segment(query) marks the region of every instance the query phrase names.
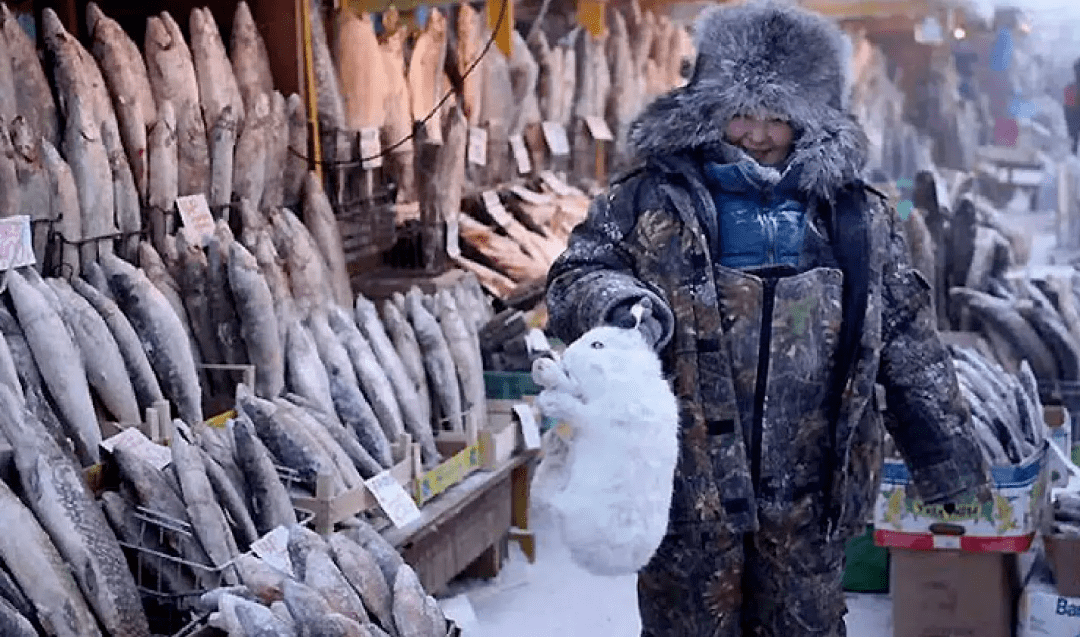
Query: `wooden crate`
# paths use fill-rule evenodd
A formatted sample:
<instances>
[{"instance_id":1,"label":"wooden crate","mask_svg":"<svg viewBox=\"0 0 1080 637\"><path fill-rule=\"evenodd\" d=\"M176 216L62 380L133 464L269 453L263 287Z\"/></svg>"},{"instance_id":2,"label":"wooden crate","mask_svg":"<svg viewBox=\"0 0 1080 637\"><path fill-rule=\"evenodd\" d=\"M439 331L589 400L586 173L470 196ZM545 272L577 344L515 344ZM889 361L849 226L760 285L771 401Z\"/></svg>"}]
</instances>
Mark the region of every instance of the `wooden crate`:
<instances>
[{"instance_id":1,"label":"wooden crate","mask_svg":"<svg viewBox=\"0 0 1080 637\"><path fill-rule=\"evenodd\" d=\"M312 525L317 532L326 536L333 531L336 524L378 507L378 501L366 486L348 490L335 496L331 495L331 485L329 476L320 476L317 482L316 492L313 497L301 496L292 496L295 508L313 513ZM396 456L404 447L404 458L390 469L391 475L408 491L413 481L414 476L418 475L420 458L419 445L412 443L410 435L406 434L394 445Z\"/></svg>"}]
</instances>

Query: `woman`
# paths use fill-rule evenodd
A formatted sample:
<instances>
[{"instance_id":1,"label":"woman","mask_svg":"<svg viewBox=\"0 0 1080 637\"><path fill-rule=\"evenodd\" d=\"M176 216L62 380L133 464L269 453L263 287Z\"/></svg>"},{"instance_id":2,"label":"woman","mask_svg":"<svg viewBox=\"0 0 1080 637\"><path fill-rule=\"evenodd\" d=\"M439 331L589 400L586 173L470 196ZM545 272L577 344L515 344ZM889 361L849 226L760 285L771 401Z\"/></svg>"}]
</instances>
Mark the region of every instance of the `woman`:
<instances>
[{"instance_id":1,"label":"woman","mask_svg":"<svg viewBox=\"0 0 1080 637\"><path fill-rule=\"evenodd\" d=\"M906 458L918 493L927 502L947 503L974 494L985 499L987 470L974 440L950 359L937 334L930 285L913 269L897 218L882 196L859 180L866 161L866 136L846 109L846 43L843 34L827 20L790 6L748 4L707 9L695 29L698 53L690 83L652 102L631 128L630 140L641 165L597 199L549 275L550 330L568 342L598 324L637 325L659 352L680 402L682 434L667 535L653 560L639 573L639 605L644 637L831 636L844 635L843 558L845 541L863 532L879 486L883 436L882 397L898 421L889 429ZM638 323L630 310L640 303L649 317Z\"/></svg>"}]
</instances>

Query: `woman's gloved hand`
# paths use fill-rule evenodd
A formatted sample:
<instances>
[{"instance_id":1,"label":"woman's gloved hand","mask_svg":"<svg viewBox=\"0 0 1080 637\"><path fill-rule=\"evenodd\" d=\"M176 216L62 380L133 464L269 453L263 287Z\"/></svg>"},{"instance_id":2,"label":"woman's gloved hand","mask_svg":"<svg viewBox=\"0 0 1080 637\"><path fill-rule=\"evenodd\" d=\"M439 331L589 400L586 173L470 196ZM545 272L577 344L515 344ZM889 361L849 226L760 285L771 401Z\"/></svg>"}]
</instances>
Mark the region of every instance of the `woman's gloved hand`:
<instances>
[{"instance_id":1,"label":"woman's gloved hand","mask_svg":"<svg viewBox=\"0 0 1080 637\"><path fill-rule=\"evenodd\" d=\"M637 299L631 299L615 306L609 311L606 321L608 325L625 329L639 329L646 342L651 348L655 349L659 341L663 336L663 327L658 319L653 316L652 309L652 301L648 298L644 297Z\"/></svg>"}]
</instances>

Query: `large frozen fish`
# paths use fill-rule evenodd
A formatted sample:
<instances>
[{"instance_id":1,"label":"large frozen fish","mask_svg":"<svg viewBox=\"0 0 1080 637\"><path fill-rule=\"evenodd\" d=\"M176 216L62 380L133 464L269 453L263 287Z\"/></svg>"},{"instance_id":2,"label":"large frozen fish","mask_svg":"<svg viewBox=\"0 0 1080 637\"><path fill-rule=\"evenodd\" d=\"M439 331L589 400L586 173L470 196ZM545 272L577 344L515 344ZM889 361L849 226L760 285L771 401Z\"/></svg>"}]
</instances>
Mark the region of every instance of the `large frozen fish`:
<instances>
[{"instance_id":1,"label":"large frozen fish","mask_svg":"<svg viewBox=\"0 0 1080 637\"><path fill-rule=\"evenodd\" d=\"M198 365L201 359L197 343L184 303L180 286L168 271L162 258L150 243L146 241L140 241L138 248L138 263L156 289L160 291L183 324L184 329L192 346L192 352Z\"/></svg>"},{"instance_id":2,"label":"large frozen fish","mask_svg":"<svg viewBox=\"0 0 1080 637\"><path fill-rule=\"evenodd\" d=\"M191 53L179 27L167 11L147 19L145 42L146 61L151 86L158 109L162 107L164 102L170 102L175 110L178 141L178 191L181 196L207 192L209 180L209 156L205 126L200 108L198 82Z\"/></svg>"},{"instance_id":3,"label":"large frozen fish","mask_svg":"<svg viewBox=\"0 0 1080 637\"><path fill-rule=\"evenodd\" d=\"M42 154L41 138L36 136L27 119L19 114L10 123L9 129L20 195L21 214L27 215L33 220L53 219L49 178ZM35 235L35 252L40 260L43 255L45 246L36 242L39 236Z\"/></svg>"},{"instance_id":4,"label":"large frozen fish","mask_svg":"<svg viewBox=\"0 0 1080 637\"><path fill-rule=\"evenodd\" d=\"M970 309L981 319L994 327L1031 362L1032 367L1038 377L1045 379L1058 378L1058 370L1053 354L1031 326L1009 302L969 288L953 288L950 292L951 297Z\"/></svg>"},{"instance_id":5,"label":"large frozen fish","mask_svg":"<svg viewBox=\"0 0 1080 637\"><path fill-rule=\"evenodd\" d=\"M248 364L248 356L243 339L240 322L230 286L228 268L230 239L222 240L217 234L210 239L206 251L207 255L206 288L211 318L225 363L232 364ZM218 223L219 228L225 224L223 220Z\"/></svg>"},{"instance_id":6,"label":"large frozen fish","mask_svg":"<svg viewBox=\"0 0 1080 637\"><path fill-rule=\"evenodd\" d=\"M273 82L267 49L254 21L249 5L243 0L237 4L232 25L230 53L233 71L245 108L250 108L259 94L268 94L273 91Z\"/></svg>"},{"instance_id":7,"label":"large frozen fish","mask_svg":"<svg viewBox=\"0 0 1080 637\"><path fill-rule=\"evenodd\" d=\"M250 552L239 555L235 562L241 581L258 599L267 604L283 599L283 588L285 580L289 578L288 574L270 565Z\"/></svg>"},{"instance_id":8,"label":"large frozen fish","mask_svg":"<svg viewBox=\"0 0 1080 637\"><path fill-rule=\"evenodd\" d=\"M286 368L286 384L291 391L311 401L326 413L336 413L330 387L330 382L311 334L298 318L284 317L289 323L287 329Z\"/></svg>"},{"instance_id":9,"label":"large frozen fish","mask_svg":"<svg viewBox=\"0 0 1080 637\"><path fill-rule=\"evenodd\" d=\"M368 622L368 616L361 598L332 560L327 550L317 550L308 552L304 574L304 583L320 593L328 602L332 610L362 624Z\"/></svg>"},{"instance_id":10,"label":"large frozen fish","mask_svg":"<svg viewBox=\"0 0 1080 637\"><path fill-rule=\"evenodd\" d=\"M25 402L22 384L20 380L12 352L4 336L0 330L0 384L11 388L16 397L21 402Z\"/></svg>"},{"instance_id":11,"label":"large frozen fish","mask_svg":"<svg viewBox=\"0 0 1080 637\"><path fill-rule=\"evenodd\" d=\"M358 517L350 521L351 525L342 531L348 538L356 542L369 552L376 561L388 585L392 588L399 570L405 563L403 558L396 548L383 537L367 522Z\"/></svg>"},{"instance_id":12,"label":"large frozen fish","mask_svg":"<svg viewBox=\"0 0 1080 637\"><path fill-rule=\"evenodd\" d=\"M409 319L423 354L423 362L431 382L431 386L445 422L453 429L460 429L463 424L462 418L463 412L460 386L454 361L445 337L438 322L432 314L424 307L419 289L414 288L406 298Z\"/></svg>"},{"instance_id":13,"label":"large frozen fish","mask_svg":"<svg viewBox=\"0 0 1080 637\"><path fill-rule=\"evenodd\" d=\"M284 168L283 183L283 205L290 207L296 206L301 203L304 181L308 172L308 128L307 115L303 100L297 93L289 95L287 102L289 123L288 150Z\"/></svg>"},{"instance_id":14,"label":"large frozen fish","mask_svg":"<svg viewBox=\"0 0 1080 637\"><path fill-rule=\"evenodd\" d=\"M7 122L0 117L0 218L6 218L20 213L22 208L17 166L14 148L12 144Z\"/></svg>"},{"instance_id":15,"label":"large frozen fish","mask_svg":"<svg viewBox=\"0 0 1080 637\"><path fill-rule=\"evenodd\" d=\"M37 137L43 138L56 147L60 142L60 128L54 96L38 55L37 48L22 26L4 3L0 3L0 25L10 58L15 99L17 104L16 112L28 118Z\"/></svg>"},{"instance_id":16,"label":"large frozen fish","mask_svg":"<svg viewBox=\"0 0 1080 637\"><path fill-rule=\"evenodd\" d=\"M239 243L234 241L229 248L229 280L237 313L240 319L241 333L247 350L248 358L255 366L256 376L255 389L257 394L265 398L272 398L281 394L284 389L284 375L285 371L284 354L281 344L273 297L265 279L260 272L256 258Z\"/></svg>"},{"instance_id":17,"label":"large frozen fish","mask_svg":"<svg viewBox=\"0 0 1080 637\"><path fill-rule=\"evenodd\" d=\"M325 312L313 311L306 322L326 371L335 410L344 423L355 430L360 441L376 460L385 467L391 466L394 461L390 442L370 405L363 396L347 352L334 335Z\"/></svg>"},{"instance_id":18,"label":"large frozen fish","mask_svg":"<svg viewBox=\"0 0 1080 637\"><path fill-rule=\"evenodd\" d=\"M347 489L357 488L363 486L363 477L350 455L320 420L306 410L283 398L277 398L273 402L277 409L276 415L279 421L290 421L289 428L298 430L318 444L326 453ZM353 441L358 446L360 445L353 435ZM338 424L342 431L346 431L343 426Z\"/></svg>"},{"instance_id":19,"label":"large frozen fish","mask_svg":"<svg viewBox=\"0 0 1080 637\"><path fill-rule=\"evenodd\" d=\"M120 493L105 491L100 498L102 509L119 542L144 549L139 558L142 568L142 574L160 588L162 592L180 595L194 590L197 586L193 573L187 568L179 567L174 561L154 554L171 555L171 548L162 542L152 526L145 525L138 515L138 511Z\"/></svg>"},{"instance_id":20,"label":"large frozen fish","mask_svg":"<svg viewBox=\"0 0 1080 637\"><path fill-rule=\"evenodd\" d=\"M337 303L343 307L352 307L352 295L340 230L334 212L318 178L314 172L309 172L304 187L304 223L314 239L326 262Z\"/></svg>"},{"instance_id":21,"label":"large frozen fish","mask_svg":"<svg viewBox=\"0 0 1080 637\"><path fill-rule=\"evenodd\" d=\"M231 106L226 105L221 111L217 119L210 128L210 152L211 170L210 187L208 199L209 205L215 207L228 205L232 200L234 172L234 155L236 148L239 118Z\"/></svg>"},{"instance_id":22,"label":"large frozen fish","mask_svg":"<svg viewBox=\"0 0 1080 637\"><path fill-rule=\"evenodd\" d=\"M281 525L288 526L297 522L296 515L287 491L278 475L270 453L259 439L254 426L245 414L240 413L234 424L233 429L237 451L237 462L244 476L252 506L253 517L258 533L264 534Z\"/></svg>"},{"instance_id":23,"label":"large frozen fish","mask_svg":"<svg viewBox=\"0 0 1080 637\"><path fill-rule=\"evenodd\" d=\"M48 435L28 419L33 417L15 407L10 391L0 387L0 397L5 415L0 417L0 424L10 439L24 442L15 446L15 465L30 507L68 564L77 565L72 571L84 595L108 634L118 637L149 637L149 627L134 580L128 568L126 559L108 523L87 487L82 474Z\"/></svg>"},{"instance_id":24,"label":"large frozen fish","mask_svg":"<svg viewBox=\"0 0 1080 637\"><path fill-rule=\"evenodd\" d=\"M323 305L331 301L331 289L327 267L317 246L301 222L287 209L269 212L276 251L284 260L292 295L301 308Z\"/></svg>"},{"instance_id":25,"label":"large frozen fish","mask_svg":"<svg viewBox=\"0 0 1080 637\"><path fill-rule=\"evenodd\" d=\"M353 637L358 633L350 633L348 625L340 620L346 619L338 613L334 613L328 602L318 592L306 585L295 580L290 579L285 581L284 592L284 601L290 613L295 619L298 626L302 626L306 635L317 635L321 637Z\"/></svg>"},{"instance_id":26,"label":"large frozen fish","mask_svg":"<svg viewBox=\"0 0 1080 637\"><path fill-rule=\"evenodd\" d=\"M465 322L465 318L458 308L450 290L440 290L435 296L437 316L451 354L466 401L462 410L470 415L480 429L486 428L486 389L483 373L483 363L479 347Z\"/></svg>"},{"instance_id":27,"label":"large frozen fish","mask_svg":"<svg viewBox=\"0 0 1080 637\"><path fill-rule=\"evenodd\" d=\"M267 139L273 134L272 130L270 94L263 94L255 97L253 103L246 112L245 125L236 141L236 151L233 166L233 191L235 198L248 200L254 203L261 202L267 177L266 171L268 146Z\"/></svg>"},{"instance_id":28,"label":"large frozen fish","mask_svg":"<svg viewBox=\"0 0 1080 637\"><path fill-rule=\"evenodd\" d=\"M341 533L335 533L329 536L328 541L334 559L341 571L352 586L360 595L366 607L379 623L386 628L394 627L393 618L392 589L386 580L376 561L368 551L351 539Z\"/></svg>"},{"instance_id":29,"label":"large frozen fish","mask_svg":"<svg viewBox=\"0 0 1080 637\"><path fill-rule=\"evenodd\" d=\"M0 535L0 558L18 585L33 605L38 620L50 635L57 637L101 637L95 619L63 558L34 515L4 482L0 480L0 519L4 520L5 532Z\"/></svg>"},{"instance_id":30,"label":"large frozen fish","mask_svg":"<svg viewBox=\"0 0 1080 637\"><path fill-rule=\"evenodd\" d=\"M209 130L216 124L225 106L231 107L235 113L242 114L244 106L233 69L227 55L216 21L208 8L195 7L191 11L189 22L192 55L199 91L200 101L206 129ZM243 117L239 127L243 127Z\"/></svg>"},{"instance_id":31,"label":"large frozen fish","mask_svg":"<svg viewBox=\"0 0 1080 637\"><path fill-rule=\"evenodd\" d=\"M61 318L41 294L16 271L8 271L8 289L14 304L16 314L46 386L56 405L67 433L74 443L80 460L85 466L99 462L99 445L102 439L80 354Z\"/></svg>"},{"instance_id":32,"label":"large frozen fish","mask_svg":"<svg viewBox=\"0 0 1080 637\"><path fill-rule=\"evenodd\" d=\"M436 464L440 458L435 444L428 411L422 407L421 400L427 400L426 396L422 399L410 377L401 358L395 349L380 319L375 304L362 295L358 295L355 305L356 322L388 380L397 399L405 429L412 435L414 441L420 444L424 465L429 466Z\"/></svg>"},{"instance_id":33,"label":"large frozen fish","mask_svg":"<svg viewBox=\"0 0 1080 637\"><path fill-rule=\"evenodd\" d=\"M180 435L176 435L172 441L172 463L180 482L184 499L194 532L206 550L216 568L223 568L239 553L224 513L218 504L210 481L206 473L202 458L197 448ZM227 567L223 572L225 582L231 585L237 583L235 572Z\"/></svg>"},{"instance_id":34,"label":"large frozen fish","mask_svg":"<svg viewBox=\"0 0 1080 637\"><path fill-rule=\"evenodd\" d=\"M287 160L289 141L289 113L286 98L277 90L271 94L268 124L264 131L265 159L263 188L260 209L278 209L284 204L284 172Z\"/></svg>"},{"instance_id":35,"label":"large frozen fish","mask_svg":"<svg viewBox=\"0 0 1080 637\"><path fill-rule=\"evenodd\" d=\"M274 403L256 397L242 384L237 387L236 398L237 407L245 413L255 427L258 436L279 464L296 470L299 477L307 486L313 488L319 475L324 474L331 476L331 486L335 495L347 489L333 460L313 435L306 431L297 421L286 414L282 414Z\"/></svg>"},{"instance_id":36,"label":"large frozen fish","mask_svg":"<svg viewBox=\"0 0 1080 637\"><path fill-rule=\"evenodd\" d=\"M163 399L163 394L148 357L135 330L114 301L102 294L98 289L79 279L71 279L72 288L86 299L102 317L116 341L141 409L152 406Z\"/></svg>"},{"instance_id":37,"label":"large frozen fish","mask_svg":"<svg viewBox=\"0 0 1080 637\"><path fill-rule=\"evenodd\" d=\"M312 45L313 62L317 91L317 106L320 128L328 133L346 130L345 104L340 85L339 78L327 40L327 31L324 24L322 2L315 0L309 3L311 19L309 23L312 34Z\"/></svg>"},{"instance_id":38,"label":"large frozen fish","mask_svg":"<svg viewBox=\"0 0 1080 637\"><path fill-rule=\"evenodd\" d=\"M15 318L4 305L0 303L0 328L11 352L27 407L42 423L53 438L72 453L71 444L67 437L65 429L46 396L46 389L25 334Z\"/></svg>"},{"instance_id":39,"label":"large frozen fish","mask_svg":"<svg viewBox=\"0 0 1080 637\"><path fill-rule=\"evenodd\" d=\"M422 352L414 331L406 316L405 311L393 300L386 300L383 304L382 318L387 332L415 390L419 400L417 406L423 422L427 424L427 429L431 428L432 416L431 409L432 405ZM403 304L405 298L398 294Z\"/></svg>"},{"instance_id":40,"label":"large frozen fish","mask_svg":"<svg viewBox=\"0 0 1080 637\"><path fill-rule=\"evenodd\" d=\"M370 345L356 326L350 313L342 308L334 306L328 310L329 325L348 353L361 388L389 439L397 441L405 432L404 422L393 388Z\"/></svg>"},{"instance_id":41,"label":"large frozen fish","mask_svg":"<svg viewBox=\"0 0 1080 637\"><path fill-rule=\"evenodd\" d=\"M217 499L231 521L234 535L238 550L245 551L259 537L242 492L243 485L237 485L229 475L207 451L200 450L206 474L212 486Z\"/></svg>"},{"instance_id":42,"label":"large frozen fish","mask_svg":"<svg viewBox=\"0 0 1080 637\"><path fill-rule=\"evenodd\" d=\"M446 633L446 621L435 599L425 592L412 568L404 564L397 572L393 587L393 615L398 634L402 637L438 637Z\"/></svg>"},{"instance_id":43,"label":"large frozen fish","mask_svg":"<svg viewBox=\"0 0 1080 637\"><path fill-rule=\"evenodd\" d=\"M16 611L33 622L36 622L36 613L32 601L28 598L15 581L7 568L0 565L0 597L10 604Z\"/></svg>"},{"instance_id":44,"label":"large frozen fish","mask_svg":"<svg viewBox=\"0 0 1080 637\"><path fill-rule=\"evenodd\" d=\"M206 253L197 245L188 243L183 234L178 236L178 245L180 264L178 280L194 337L198 344L202 360L207 363L220 364L226 362L218 339L216 326L211 313L207 288L208 282L207 272L208 268ZM209 376L212 389L217 387L219 375L210 372Z\"/></svg>"},{"instance_id":45,"label":"large frozen fish","mask_svg":"<svg viewBox=\"0 0 1080 637\"><path fill-rule=\"evenodd\" d=\"M295 394L288 394L285 398L289 404L293 405L316 422L320 424L345 453L362 479L368 479L383 471L383 468L360 443L356 433L342 424L335 413L326 411L311 401Z\"/></svg>"},{"instance_id":46,"label":"large frozen fish","mask_svg":"<svg viewBox=\"0 0 1080 637\"><path fill-rule=\"evenodd\" d=\"M57 220L56 230L66 242L78 240L82 235L82 215L76 182L71 168L52 144L42 139L42 157L48 176L50 192L50 218ZM61 260L63 265L70 269L72 276L78 276L81 271L77 245L70 243L64 243L61 249Z\"/></svg>"},{"instance_id":47,"label":"large frozen fish","mask_svg":"<svg viewBox=\"0 0 1080 637\"><path fill-rule=\"evenodd\" d=\"M157 110L144 61L139 49L116 21L104 15L96 4L92 2L86 6L87 27L92 41L91 50L101 69L116 113L121 137L136 187L142 201L146 201L148 184L147 141L147 127L157 120Z\"/></svg>"},{"instance_id":48,"label":"large frozen fish","mask_svg":"<svg viewBox=\"0 0 1080 637\"><path fill-rule=\"evenodd\" d=\"M60 298L63 309L62 316L75 336L89 383L110 413L121 423L136 424L142 420L137 398L118 345L107 324L86 299L74 291L64 279L50 279L48 283Z\"/></svg>"},{"instance_id":49,"label":"large frozen fish","mask_svg":"<svg viewBox=\"0 0 1080 637\"><path fill-rule=\"evenodd\" d=\"M164 211L170 210L179 194L179 164L178 137L176 113L171 101L165 100L158 105L157 119L149 123L147 145L148 161L148 172L147 201L149 206Z\"/></svg>"},{"instance_id":50,"label":"large frozen fish","mask_svg":"<svg viewBox=\"0 0 1080 637\"><path fill-rule=\"evenodd\" d=\"M9 602L0 596L0 631L7 637L37 637L39 633L28 618L21 613Z\"/></svg>"},{"instance_id":51,"label":"large frozen fish","mask_svg":"<svg viewBox=\"0 0 1080 637\"><path fill-rule=\"evenodd\" d=\"M1048 346L1058 367L1061 381L1080 381L1080 347L1073 338L1063 319L1049 302L1044 300L1032 302L1022 301L1017 304L1018 311Z\"/></svg>"},{"instance_id":52,"label":"large frozen fish","mask_svg":"<svg viewBox=\"0 0 1080 637\"><path fill-rule=\"evenodd\" d=\"M155 288L141 271L111 255L102 255L100 262L108 277L110 287L139 337L148 358L168 396L175 404L181 419L189 423L202 423L201 390L192 352L181 321L162 294Z\"/></svg>"}]
</instances>

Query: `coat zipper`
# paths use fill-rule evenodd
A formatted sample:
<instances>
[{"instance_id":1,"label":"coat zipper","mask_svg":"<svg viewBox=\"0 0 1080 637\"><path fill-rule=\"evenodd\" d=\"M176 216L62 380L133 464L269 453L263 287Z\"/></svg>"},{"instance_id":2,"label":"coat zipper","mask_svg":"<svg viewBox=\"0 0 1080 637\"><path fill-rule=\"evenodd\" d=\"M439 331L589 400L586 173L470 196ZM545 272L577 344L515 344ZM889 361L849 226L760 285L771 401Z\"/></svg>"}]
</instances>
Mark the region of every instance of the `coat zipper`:
<instances>
[{"instance_id":1,"label":"coat zipper","mask_svg":"<svg viewBox=\"0 0 1080 637\"><path fill-rule=\"evenodd\" d=\"M751 434L751 476L753 488L756 494L760 483L763 427L772 333L772 318L778 277L769 277L764 280L760 337Z\"/></svg>"}]
</instances>

